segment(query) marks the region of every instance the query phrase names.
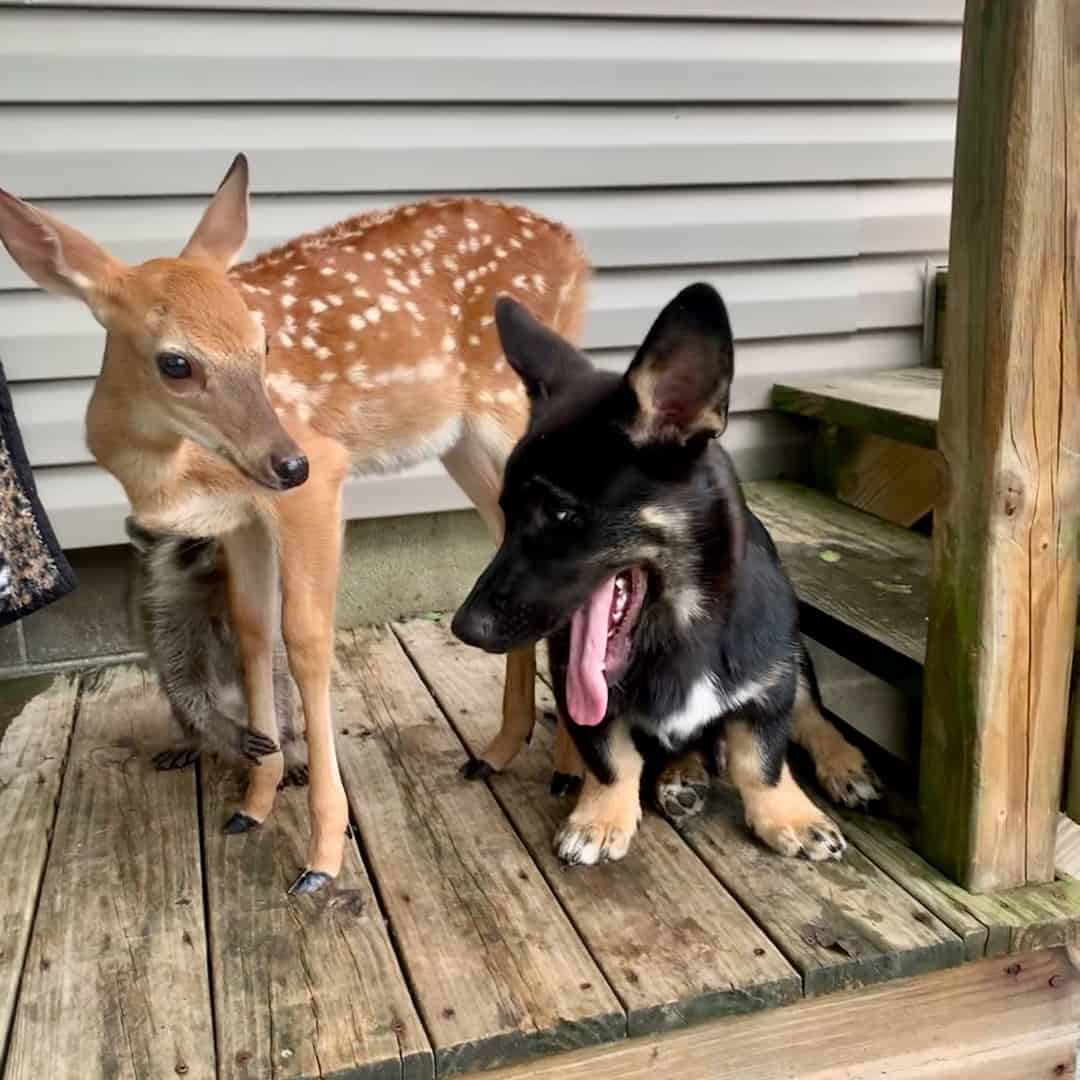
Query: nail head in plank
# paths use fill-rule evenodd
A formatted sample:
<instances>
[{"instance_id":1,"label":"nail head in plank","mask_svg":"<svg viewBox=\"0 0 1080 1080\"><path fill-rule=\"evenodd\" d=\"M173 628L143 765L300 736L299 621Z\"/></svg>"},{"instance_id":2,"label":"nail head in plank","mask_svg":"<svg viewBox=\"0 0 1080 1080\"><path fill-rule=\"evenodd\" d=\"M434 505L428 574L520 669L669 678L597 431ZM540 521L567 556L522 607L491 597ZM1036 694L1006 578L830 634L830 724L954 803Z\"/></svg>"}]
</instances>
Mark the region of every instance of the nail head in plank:
<instances>
[{"instance_id":1,"label":"nail head in plank","mask_svg":"<svg viewBox=\"0 0 1080 1080\"><path fill-rule=\"evenodd\" d=\"M663 818L647 813L627 858L621 862L567 870L552 851L552 838L573 801L549 795L554 736L538 724L533 739L504 774L491 777L491 788L626 1009L631 1037L679 1027L704 1019L783 1004L801 996L801 979L777 950ZM471 752L478 756L493 735L499 720L504 668L502 659L467 648L453 638L445 623L414 620L394 626L410 657ZM555 710L554 700L547 686L537 683L538 707Z\"/></svg>"},{"instance_id":2,"label":"nail head in plank","mask_svg":"<svg viewBox=\"0 0 1080 1080\"><path fill-rule=\"evenodd\" d=\"M154 772L145 747L167 739L171 724L168 707L144 672L125 666L84 676L79 708L10 1045L6 1080L86 1080L88 1067L120 1080L182 1075L189 1080L208 1080L215 1071L194 771Z\"/></svg>"},{"instance_id":3,"label":"nail head in plank","mask_svg":"<svg viewBox=\"0 0 1080 1080\"><path fill-rule=\"evenodd\" d=\"M260 827L242 835L226 835L221 828L242 793L242 780L211 760L200 764L212 970L220 1080L295 1080L349 1076L350 1080L431 1080L433 1056L397 961L383 917L354 845L347 843L343 868L332 889L310 896L287 896L287 888L303 864L309 828L306 791L290 787L279 793L272 816Z\"/></svg>"},{"instance_id":4,"label":"nail head in plank","mask_svg":"<svg viewBox=\"0 0 1080 1080\"><path fill-rule=\"evenodd\" d=\"M846 506L808 488L785 482L760 482L744 485L748 504L770 532L805 613L818 614L862 640L864 652L894 656L902 667L917 674L924 660L927 624L929 543L926 538ZM833 638L818 625L812 635L830 646ZM803 631L812 632L807 622Z\"/></svg>"},{"instance_id":5,"label":"nail head in plank","mask_svg":"<svg viewBox=\"0 0 1080 1080\"><path fill-rule=\"evenodd\" d=\"M14 714L0 742L0 860L0 879L5 883L0 893L0 1062L14 1013L18 988L54 824L57 802L76 709L77 679L59 675L54 678L24 680L30 686L3 685L4 709ZM9 698L14 693L25 694L28 699L20 705Z\"/></svg>"},{"instance_id":6,"label":"nail head in plank","mask_svg":"<svg viewBox=\"0 0 1080 1080\"><path fill-rule=\"evenodd\" d=\"M1025 886L993 893L979 894L970 892L949 879L912 850L910 840L897 825L865 815L846 813L844 824L849 837L868 857L891 876L907 892L916 897L951 926L958 912L986 927L985 953L989 956L1000 956L1023 951L1060 946L1080 941L1080 882L1063 881Z\"/></svg>"},{"instance_id":7,"label":"nail head in plank","mask_svg":"<svg viewBox=\"0 0 1080 1080\"><path fill-rule=\"evenodd\" d=\"M435 1051L437 1076L451 1075L624 1037L627 1017L487 786L463 781L458 774L465 752L391 632L379 629L341 634L335 698L338 751L353 813L418 1006Z\"/></svg>"},{"instance_id":8,"label":"nail head in plank","mask_svg":"<svg viewBox=\"0 0 1080 1080\"><path fill-rule=\"evenodd\" d=\"M774 386L772 397L774 407L779 410L878 435L917 446L934 449L941 394L942 373L940 369L914 367L905 369L829 374L784 380Z\"/></svg>"},{"instance_id":9,"label":"nail head in plank","mask_svg":"<svg viewBox=\"0 0 1080 1080\"><path fill-rule=\"evenodd\" d=\"M744 823L741 804L733 788L717 784L705 813L689 822L683 831L687 840L715 874L765 930L802 975L807 996L945 968L961 963L965 955L962 941L948 927L851 846L839 862L812 863L776 855L751 837Z\"/></svg>"}]
</instances>

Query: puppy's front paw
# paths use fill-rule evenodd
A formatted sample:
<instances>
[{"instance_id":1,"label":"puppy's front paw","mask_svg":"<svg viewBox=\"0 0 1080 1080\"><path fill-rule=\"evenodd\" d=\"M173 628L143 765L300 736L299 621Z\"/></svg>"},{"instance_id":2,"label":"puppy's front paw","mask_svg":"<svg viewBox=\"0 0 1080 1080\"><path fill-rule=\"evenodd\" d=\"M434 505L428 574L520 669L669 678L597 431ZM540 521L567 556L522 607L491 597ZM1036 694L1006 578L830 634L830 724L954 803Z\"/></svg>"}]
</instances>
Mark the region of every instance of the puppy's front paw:
<instances>
[{"instance_id":1,"label":"puppy's front paw","mask_svg":"<svg viewBox=\"0 0 1080 1080\"><path fill-rule=\"evenodd\" d=\"M759 839L775 851L788 857L799 857L814 861L836 860L842 857L847 847L846 841L838 827L832 820L808 803L808 811L779 818L761 814L748 819L749 827Z\"/></svg>"},{"instance_id":2,"label":"puppy's front paw","mask_svg":"<svg viewBox=\"0 0 1080 1080\"><path fill-rule=\"evenodd\" d=\"M595 821L575 821L573 814L560 828L556 834L554 846L559 858L568 865L594 865L601 862L621 860L626 854L636 829L636 824Z\"/></svg>"},{"instance_id":3,"label":"puppy's front paw","mask_svg":"<svg viewBox=\"0 0 1080 1080\"><path fill-rule=\"evenodd\" d=\"M817 777L824 791L833 802L847 807L856 808L881 799L884 795L884 786L859 749L845 742L826 758L815 762Z\"/></svg>"}]
</instances>

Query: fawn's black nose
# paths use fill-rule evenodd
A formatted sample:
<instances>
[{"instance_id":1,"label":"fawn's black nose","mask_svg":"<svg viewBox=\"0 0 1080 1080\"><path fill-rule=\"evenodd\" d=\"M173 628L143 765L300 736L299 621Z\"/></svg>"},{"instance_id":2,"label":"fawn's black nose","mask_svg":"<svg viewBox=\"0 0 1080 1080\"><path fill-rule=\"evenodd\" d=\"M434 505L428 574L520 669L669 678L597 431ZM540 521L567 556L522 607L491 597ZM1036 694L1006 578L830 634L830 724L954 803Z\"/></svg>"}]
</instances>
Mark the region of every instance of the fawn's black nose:
<instances>
[{"instance_id":1,"label":"fawn's black nose","mask_svg":"<svg viewBox=\"0 0 1080 1080\"><path fill-rule=\"evenodd\" d=\"M299 453L282 458L273 458L271 462L272 470L284 489L294 488L301 485L308 479L309 471L308 459Z\"/></svg>"}]
</instances>

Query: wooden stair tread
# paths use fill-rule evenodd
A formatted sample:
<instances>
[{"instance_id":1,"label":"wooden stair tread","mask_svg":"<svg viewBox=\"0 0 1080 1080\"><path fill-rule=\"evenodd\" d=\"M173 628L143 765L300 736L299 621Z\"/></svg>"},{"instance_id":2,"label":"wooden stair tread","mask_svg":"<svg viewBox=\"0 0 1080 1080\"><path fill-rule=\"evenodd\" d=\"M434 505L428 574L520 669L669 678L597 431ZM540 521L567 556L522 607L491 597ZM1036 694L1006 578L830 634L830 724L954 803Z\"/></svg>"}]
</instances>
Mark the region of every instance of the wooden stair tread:
<instances>
[{"instance_id":1,"label":"wooden stair tread","mask_svg":"<svg viewBox=\"0 0 1080 1080\"><path fill-rule=\"evenodd\" d=\"M918 678L925 657L928 603L929 542L926 537L849 507L812 489L786 482L767 481L744 485L749 506L767 527L780 552L782 562L799 596L802 631L888 681L901 685Z\"/></svg>"},{"instance_id":2,"label":"wooden stair tread","mask_svg":"<svg viewBox=\"0 0 1080 1080\"><path fill-rule=\"evenodd\" d=\"M817 375L785 380L773 388L773 404L779 410L887 437L901 442L932 448L936 446L936 432L941 396L941 370L937 368L916 367L904 369Z\"/></svg>"}]
</instances>

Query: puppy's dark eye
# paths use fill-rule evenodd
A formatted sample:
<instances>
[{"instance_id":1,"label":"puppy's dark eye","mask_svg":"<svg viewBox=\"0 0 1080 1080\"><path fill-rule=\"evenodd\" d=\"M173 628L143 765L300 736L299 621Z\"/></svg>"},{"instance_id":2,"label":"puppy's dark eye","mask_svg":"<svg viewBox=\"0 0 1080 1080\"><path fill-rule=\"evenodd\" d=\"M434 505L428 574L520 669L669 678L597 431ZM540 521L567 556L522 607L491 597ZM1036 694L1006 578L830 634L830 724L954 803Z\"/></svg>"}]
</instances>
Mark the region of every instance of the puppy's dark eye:
<instances>
[{"instance_id":1,"label":"puppy's dark eye","mask_svg":"<svg viewBox=\"0 0 1080 1080\"><path fill-rule=\"evenodd\" d=\"M162 352L157 355L156 360L160 372L167 378L174 380L182 380L190 378L192 374L191 362L183 355L173 352Z\"/></svg>"},{"instance_id":2,"label":"puppy's dark eye","mask_svg":"<svg viewBox=\"0 0 1080 1080\"><path fill-rule=\"evenodd\" d=\"M549 521L562 528L575 528L580 522L580 517L574 510L564 507L555 507L548 512Z\"/></svg>"}]
</instances>

